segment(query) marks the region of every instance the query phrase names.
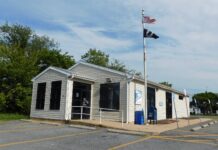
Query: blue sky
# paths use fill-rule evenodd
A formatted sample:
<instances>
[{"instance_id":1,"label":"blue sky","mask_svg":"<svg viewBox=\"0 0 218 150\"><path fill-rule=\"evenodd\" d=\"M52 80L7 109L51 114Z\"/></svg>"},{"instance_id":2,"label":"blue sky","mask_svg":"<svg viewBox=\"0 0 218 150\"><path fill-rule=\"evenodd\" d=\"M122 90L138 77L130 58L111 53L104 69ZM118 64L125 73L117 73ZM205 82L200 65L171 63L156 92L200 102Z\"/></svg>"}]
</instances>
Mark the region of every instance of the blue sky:
<instances>
[{"instance_id":1,"label":"blue sky","mask_svg":"<svg viewBox=\"0 0 218 150\"><path fill-rule=\"evenodd\" d=\"M161 37L157 40L147 39L148 55L148 79L156 82L167 81L172 83L175 88L181 90L186 88L189 93L200 92L207 90L209 91L218 92L218 27L217 29L218 21L218 1L216 0L159 0L60 0L6 0L0 0L0 24L7 22L11 24L16 23L29 26L39 35L47 35L60 43L60 47L65 51L74 56L76 60L90 48L95 48L103 50L113 58L119 59L131 69L135 69L139 71L143 71L142 27L141 22L141 9L145 8L145 14L156 18L157 22L152 25L147 25L147 28L158 34Z\"/></svg>"}]
</instances>

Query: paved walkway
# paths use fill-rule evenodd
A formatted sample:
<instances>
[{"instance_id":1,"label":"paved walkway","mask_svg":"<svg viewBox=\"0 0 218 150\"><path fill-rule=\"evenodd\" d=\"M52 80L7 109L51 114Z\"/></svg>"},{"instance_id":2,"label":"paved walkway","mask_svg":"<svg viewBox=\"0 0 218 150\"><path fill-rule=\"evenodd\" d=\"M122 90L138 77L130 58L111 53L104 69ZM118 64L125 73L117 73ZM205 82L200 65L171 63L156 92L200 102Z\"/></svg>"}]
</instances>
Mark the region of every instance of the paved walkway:
<instances>
[{"instance_id":1,"label":"paved walkway","mask_svg":"<svg viewBox=\"0 0 218 150\"><path fill-rule=\"evenodd\" d=\"M103 120L101 124L100 124L99 120L72 120L71 123L76 124L80 124L98 126L102 126L102 127L118 129L124 130L137 131L144 132L157 133L157 134L170 130L176 129L177 127L177 122L167 124L147 125L136 125L132 123L123 123L123 128L122 125L120 122L105 121ZM193 119L189 120L189 125L199 124L199 123L203 122L207 122L211 120L211 119L202 118L200 119ZM179 119L178 126L179 124L179 128L185 127L188 126L188 120L186 119Z\"/></svg>"}]
</instances>

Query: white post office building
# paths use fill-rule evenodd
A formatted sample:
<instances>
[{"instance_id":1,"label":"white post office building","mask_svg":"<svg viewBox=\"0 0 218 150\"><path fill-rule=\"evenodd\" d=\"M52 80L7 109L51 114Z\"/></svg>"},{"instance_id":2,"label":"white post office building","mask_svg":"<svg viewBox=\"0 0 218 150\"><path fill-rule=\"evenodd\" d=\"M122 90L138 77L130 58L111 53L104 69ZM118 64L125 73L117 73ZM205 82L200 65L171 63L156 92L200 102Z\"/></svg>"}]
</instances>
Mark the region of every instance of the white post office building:
<instances>
[{"instance_id":1,"label":"white post office building","mask_svg":"<svg viewBox=\"0 0 218 150\"><path fill-rule=\"evenodd\" d=\"M32 79L33 84L31 110L31 118L51 119L58 120L87 119L99 119L99 115L104 119L123 119L124 122L134 122L135 118L135 111L139 110L146 111L145 107L144 90L144 83L143 79L137 76L117 71L103 67L80 61L69 69L65 69L54 67L49 67ZM150 81L147 82L147 109L151 106L155 107L157 110L157 120L170 119L178 117L178 118L189 117L189 98L181 92L166 86Z\"/></svg>"}]
</instances>

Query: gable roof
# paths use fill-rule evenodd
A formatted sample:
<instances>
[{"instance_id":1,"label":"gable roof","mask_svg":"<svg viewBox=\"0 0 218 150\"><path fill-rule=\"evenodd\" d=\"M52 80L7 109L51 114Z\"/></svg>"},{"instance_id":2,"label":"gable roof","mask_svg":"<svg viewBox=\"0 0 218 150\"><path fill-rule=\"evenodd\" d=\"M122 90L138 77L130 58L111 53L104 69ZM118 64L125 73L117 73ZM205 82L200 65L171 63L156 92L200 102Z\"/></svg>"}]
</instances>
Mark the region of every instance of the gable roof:
<instances>
[{"instance_id":1,"label":"gable roof","mask_svg":"<svg viewBox=\"0 0 218 150\"><path fill-rule=\"evenodd\" d=\"M77 66L81 64L91 67L101 70L102 70L114 73L125 77L128 78L144 83L144 78L141 77L133 74L127 73L126 73L119 71L104 67L89 63L82 61L80 61L73 66L68 69L69 70L71 70ZM180 91L176 90L172 88L158 83L148 80L147 82L152 86L160 88L166 90L179 94L184 95L184 93Z\"/></svg>"},{"instance_id":2,"label":"gable roof","mask_svg":"<svg viewBox=\"0 0 218 150\"><path fill-rule=\"evenodd\" d=\"M60 67L55 67L51 66L46 69L40 73L31 80L33 82L42 75L48 71L51 70L58 72L65 75L69 77L76 78L87 79L93 82L95 81L95 80L85 76L72 73L70 70L71 70L77 66L81 64L91 67L101 70L107 71L112 73L120 75L126 77L126 79L130 79L144 83L144 79L141 77L133 74L127 73L122 72L108 68L96 65L81 61L80 61L68 69L58 68ZM152 85L152 86L160 88L166 90L174 92L178 94L184 95L184 93L180 91L176 90L172 88L155 82L148 80L148 84Z\"/></svg>"},{"instance_id":3,"label":"gable roof","mask_svg":"<svg viewBox=\"0 0 218 150\"><path fill-rule=\"evenodd\" d=\"M33 82L38 78L45 73L50 70L52 70L65 75L67 76L71 76L72 74L70 71L62 68L50 66L50 67L47 68L43 71L33 78L32 79L31 81Z\"/></svg>"},{"instance_id":4,"label":"gable roof","mask_svg":"<svg viewBox=\"0 0 218 150\"><path fill-rule=\"evenodd\" d=\"M71 70L77 66L81 64L85 65L89 67L92 67L96 69L102 70L116 74L127 77L127 76L131 75L130 74L119 71L112 69L108 68L93 64L82 61L80 61L78 62L67 70Z\"/></svg>"}]
</instances>

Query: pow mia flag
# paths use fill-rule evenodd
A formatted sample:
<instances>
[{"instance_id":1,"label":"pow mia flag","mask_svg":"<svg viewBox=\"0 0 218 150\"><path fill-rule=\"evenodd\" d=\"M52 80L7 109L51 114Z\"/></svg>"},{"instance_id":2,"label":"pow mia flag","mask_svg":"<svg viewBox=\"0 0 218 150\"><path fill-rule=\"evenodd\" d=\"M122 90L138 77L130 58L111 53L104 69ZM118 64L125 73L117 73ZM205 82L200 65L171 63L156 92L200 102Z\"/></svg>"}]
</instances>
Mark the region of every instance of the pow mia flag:
<instances>
[{"instance_id":1,"label":"pow mia flag","mask_svg":"<svg viewBox=\"0 0 218 150\"><path fill-rule=\"evenodd\" d=\"M158 36L154 33L153 33L150 31L146 29L144 29L144 33L143 34L144 38L151 38L158 39L160 37Z\"/></svg>"}]
</instances>

